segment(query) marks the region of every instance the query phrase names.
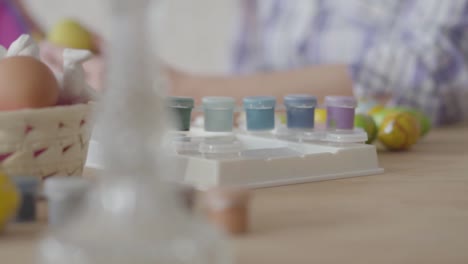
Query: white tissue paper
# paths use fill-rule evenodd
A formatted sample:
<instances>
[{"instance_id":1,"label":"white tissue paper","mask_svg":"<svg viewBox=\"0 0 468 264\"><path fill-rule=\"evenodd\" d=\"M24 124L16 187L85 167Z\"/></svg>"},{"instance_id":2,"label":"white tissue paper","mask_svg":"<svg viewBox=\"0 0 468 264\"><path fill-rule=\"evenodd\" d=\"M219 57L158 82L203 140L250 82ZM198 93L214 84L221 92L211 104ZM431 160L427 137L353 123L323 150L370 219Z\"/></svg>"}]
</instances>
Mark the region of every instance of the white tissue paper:
<instances>
[{"instance_id":1,"label":"white tissue paper","mask_svg":"<svg viewBox=\"0 0 468 264\"><path fill-rule=\"evenodd\" d=\"M84 69L82 64L93 56L89 50L66 49L63 52L63 77L57 76L61 82L62 90L59 99L59 104L65 104L86 103L92 100L96 100L98 96L97 92L87 83Z\"/></svg>"},{"instance_id":2,"label":"white tissue paper","mask_svg":"<svg viewBox=\"0 0 468 264\"><path fill-rule=\"evenodd\" d=\"M37 58L38 60L40 56L39 47L31 36L24 34L11 44L7 52L6 57L19 56L31 56Z\"/></svg>"},{"instance_id":3,"label":"white tissue paper","mask_svg":"<svg viewBox=\"0 0 468 264\"><path fill-rule=\"evenodd\" d=\"M5 56L7 52L6 48L1 45L0 46L0 59L3 59Z\"/></svg>"}]
</instances>

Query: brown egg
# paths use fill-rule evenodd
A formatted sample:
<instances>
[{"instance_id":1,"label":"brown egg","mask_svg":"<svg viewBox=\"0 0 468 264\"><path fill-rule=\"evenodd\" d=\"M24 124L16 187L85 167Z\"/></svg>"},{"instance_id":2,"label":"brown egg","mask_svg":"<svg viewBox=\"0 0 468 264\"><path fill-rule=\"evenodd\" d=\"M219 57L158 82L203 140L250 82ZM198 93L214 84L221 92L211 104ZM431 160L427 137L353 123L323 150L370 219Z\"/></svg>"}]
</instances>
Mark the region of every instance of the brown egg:
<instances>
[{"instance_id":1,"label":"brown egg","mask_svg":"<svg viewBox=\"0 0 468 264\"><path fill-rule=\"evenodd\" d=\"M27 56L15 56L0 60L0 110L15 110L27 108L37 108L48 107L56 105L59 97L59 84L53 73L48 66L33 57Z\"/></svg>"}]
</instances>

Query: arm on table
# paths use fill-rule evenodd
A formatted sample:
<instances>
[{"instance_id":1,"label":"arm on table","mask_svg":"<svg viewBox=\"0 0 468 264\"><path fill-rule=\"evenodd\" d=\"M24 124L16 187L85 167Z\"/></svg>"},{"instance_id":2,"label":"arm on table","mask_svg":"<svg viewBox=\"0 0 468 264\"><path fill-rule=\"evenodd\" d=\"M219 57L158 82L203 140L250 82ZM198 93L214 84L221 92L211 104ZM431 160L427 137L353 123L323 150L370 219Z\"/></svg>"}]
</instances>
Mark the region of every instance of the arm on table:
<instances>
[{"instance_id":1,"label":"arm on table","mask_svg":"<svg viewBox=\"0 0 468 264\"><path fill-rule=\"evenodd\" d=\"M263 73L241 76L210 76L194 75L180 72L176 70L169 70L170 88L170 92L172 95L193 97L199 104L203 96L228 96L233 97L240 102L244 96L267 95L276 96L280 102L285 94L303 93L314 94L320 99L327 95L352 95L352 81L348 72L348 66L344 65L325 65L323 66L313 66L305 68L279 72Z\"/></svg>"}]
</instances>

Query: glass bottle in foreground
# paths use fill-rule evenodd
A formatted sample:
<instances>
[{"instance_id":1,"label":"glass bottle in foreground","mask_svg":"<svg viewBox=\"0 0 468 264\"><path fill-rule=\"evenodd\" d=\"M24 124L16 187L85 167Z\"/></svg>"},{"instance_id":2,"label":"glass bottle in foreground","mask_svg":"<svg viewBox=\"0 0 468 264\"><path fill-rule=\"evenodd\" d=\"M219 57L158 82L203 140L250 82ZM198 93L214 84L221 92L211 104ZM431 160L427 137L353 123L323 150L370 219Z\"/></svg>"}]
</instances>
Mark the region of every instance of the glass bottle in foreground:
<instances>
[{"instance_id":1,"label":"glass bottle in foreground","mask_svg":"<svg viewBox=\"0 0 468 264\"><path fill-rule=\"evenodd\" d=\"M161 179L173 172L171 159L166 156L161 145L165 131L164 101L153 87L154 81L160 85L154 78L159 69L151 66L151 53L148 47L147 13L152 1L146 0L113 0L113 36L111 44L108 80L108 88L101 102L99 126L104 156L105 168L97 185L88 195L82 209L61 226L49 231L39 243L38 264L130 264L176 264L191 263L196 264L231 263L230 251L223 238L212 227L197 219L186 210L174 187Z\"/></svg>"}]
</instances>

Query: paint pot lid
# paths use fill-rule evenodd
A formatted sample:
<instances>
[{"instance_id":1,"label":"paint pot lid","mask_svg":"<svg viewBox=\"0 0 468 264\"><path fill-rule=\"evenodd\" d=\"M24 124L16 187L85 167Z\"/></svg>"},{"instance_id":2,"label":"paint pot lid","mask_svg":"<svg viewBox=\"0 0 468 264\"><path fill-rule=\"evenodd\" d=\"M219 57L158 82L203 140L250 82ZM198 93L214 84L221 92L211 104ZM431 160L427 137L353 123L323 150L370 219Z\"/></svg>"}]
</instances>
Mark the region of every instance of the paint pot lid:
<instances>
[{"instance_id":1,"label":"paint pot lid","mask_svg":"<svg viewBox=\"0 0 468 264\"><path fill-rule=\"evenodd\" d=\"M202 99L203 105L205 108L214 109L233 109L235 106L235 99L231 97L224 97L212 96L210 97L205 97Z\"/></svg>"},{"instance_id":2,"label":"paint pot lid","mask_svg":"<svg viewBox=\"0 0 468 264\"><path fill-rule=\"evenodd\" d=\"M315 96L304 94L293 94L285 96L284 101L286 107L309 108L311 108L316 107L317 103L317 99Z\"/></svg>"},{"instance_id":3,"label":"paint pot lid","mask_svg":"<svg viewBox=\"0 0 468 264\"><path fill-rule=\"evenodd\" d=\"M203 154L219 154L236 153L240 153L242 150L242 144L234 137L228 136L222 137L214 137L206 138L200 143L199 148L199 152Z\"/></svg>"},{"instance_id":4,"label":"paint pot lid","mask_svg":"<svg viewBox=\"0 0 468 264\"><path fill-rule=\"evenodd\" d=\"M180 108L193 108L195 103L193 98L187 97L168 97L167 99L167 103L169 107Z\"/></svg>"},{"instance_id":5,"label":"paint pot lid","mask_svg":"<svg viewBox=\"0 0 468 264\"><path fill-rule=\"evenodd\" d=\"M352 108L356 108L358 103L356 99L356 98L349 96L326 96L325 99L325 105L329 107L335 107Z\"/></svg>"},{"instance_id":6,"label":"paint pot lid","mask_svg":"<svg viewBox=\"0 0 468 264\"><path fill-rule=\"evenodd\" d=\"M51 199L58 198L68 197L71 195L80 195L84 193L88 190L90 186L90 182L82 177L74 176L59 176L61 177L55 176L57 177L52 177L45 180L44 187L44 191L47 198L53 198Z\"/></svg>"},{"instance_id":7,"label":"paint pot lid","mask_svg":"<svg viewBox=\"0 0 468 264\"><path fill-rule=\"evenodd\" d=\"M356 128L356 129L348 131L335 131L327 132L326 137L325 135L324 141L338 143L364 143L368 140L368 136L366 132L362 129L360 128Z\"/></svg>"},{"instance_id":8,"label":"paint pot lid","mask_svg":"<svg viewBox=\"0 0 468 264\"><path fill-rule=\"evenodd\" d=\"M17 187L21 192L28 193L34 193L38 191L39 185L40 182L38 178L30 176L15 176L11 178Z\"/></svg>"},{"instance_id":9,"label":"paint pot lid","mask_svg":"<svg viewBox=\"0 0 468 264\"><path fill-rule=\"evenodd\" d=\"M276 98L272 96L252 96L248 97L245 97L243 100L244 108L247 109L270 109L275 107L276 105Z\"/></svg>"}]
</instances>

